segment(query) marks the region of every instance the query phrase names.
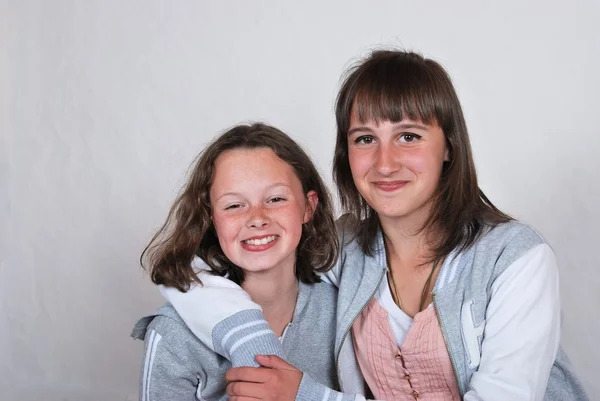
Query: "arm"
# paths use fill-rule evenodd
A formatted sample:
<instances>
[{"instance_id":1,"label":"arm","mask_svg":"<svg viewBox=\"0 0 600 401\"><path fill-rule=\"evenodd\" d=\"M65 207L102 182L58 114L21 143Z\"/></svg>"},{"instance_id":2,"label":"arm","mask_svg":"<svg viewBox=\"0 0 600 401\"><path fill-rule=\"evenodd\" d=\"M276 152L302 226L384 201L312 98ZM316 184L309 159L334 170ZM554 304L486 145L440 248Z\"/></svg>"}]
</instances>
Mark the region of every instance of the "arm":
<instances>
[{"instance_id":1,"label":"arm","mask_svg":"<svg viewBox=\"0 0 600 401\"><path fill-rule=\"evenodd\" d=\"M558 277L558 270L554 254L548 245L542 244L532 249L509 266L496 280L492 286L492 295L486 314L486 323L478 371L473 374L468 390L464 396L464 401L527 400L543 400L552 366L556 357L560 339L560 307Z\"/></svg>"},{"instance_id":2,"label":"arm","mask_svg":"<svg viewBox=\"0 0 600 401\"><path fill-rule=\"evenodd\" d=\"M198 379L180 360L166 341L156 330L149 330L145 339L145 353L140 380L140 387L139 396L140 401L160 401L183 400L195 400L195 396L198 386Z\"/></svg>"},{"instance_id":3,"label":"arm","mask_svg":"<svg viewBox=\"0 0 600 401\"><path fill-rule=\"evenodd\" d=\"M258 356L257 359L263 367L259 368L249 367L234 368L229 370L226 375L226 379L230 382L227 387L227 394L242 399L256 399L266 401L312 401L316 400L333 401L367 401L363 395L341 393L329 388L315 380L307 374L300 371L283 360L275 356Z\"/></svg>"},{"instance_id":4,"label":"arm","mask_svg":"<svg viewBox=\"0 0 600 401\"><path fill-rule=\"evenodd\" d=\"M233 366L258 366L253 357L260 354L283 356L283 351L274 333L259 336L243 347L238 347L232 352L228 348L234 343L222 344L222 340L228 331L239 325L255 324L244 330L245 334L257 333L265 330L263 325L255 323L261 321L265 322L260 306L252 301L248 295L241 287L224 277L216 276L208 273L209 267L202 259L196 257L192 263L203 285L193 285L187 293L182 293L173 288L159 286L161 293L174 307L190 329L203 343L221 355L231 360ZM345 240L343 235L346 218L342 217L336 223L341 248L339 256L334 267L320 277L325 281L337 287L345 258L344 253Z\"/></svg>"},{"instance_id":5,"label":"arm","mask_svg":"<svg viewBox=\"0 0 600 401\"><path fill-rule=\"evenodd\" d=\"M239 286L226 278L213 275L207 272L208 267L200 258L194 260L195 267L199 269L198 275L204 286L193 285L187 293L183 293L174 288L159 286L161 293L170 302L187 325L197 338L213 350L231 361L233 366L258 366L254 358L256 354L283 355L283 348L262 314L260 306L252 301L247 293Z\"/></svg>"}]
</instances>

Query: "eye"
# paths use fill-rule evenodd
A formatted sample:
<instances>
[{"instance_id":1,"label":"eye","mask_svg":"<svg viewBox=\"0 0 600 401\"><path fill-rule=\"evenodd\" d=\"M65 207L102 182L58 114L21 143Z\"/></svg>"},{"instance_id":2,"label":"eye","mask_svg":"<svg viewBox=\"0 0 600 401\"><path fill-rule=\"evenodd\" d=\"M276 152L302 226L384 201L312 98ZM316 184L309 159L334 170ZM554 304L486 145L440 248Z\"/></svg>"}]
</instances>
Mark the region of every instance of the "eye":
<instances>
[{"instance_id":1,"label":"eye","mask_svg":"<svg viewBox=\"0 0 600 401\"><path fill-rule=\"evenodd\" d=\"M242 205L238 203L234 204L227 205L224 209L225 210L231 210L238 209L242 207Z\"/></svg>"},{"instance_id":2,"label":"eye","mask_svg":"<svg viewBox=\"0 0 600 401\"><path fill-rule=\"evenodd\" d=\"M282 197L276 196L277 197L273 197L268 200L269 203L277 203L285 201L286 199Z\"/></svg>"},{"instance_id":3,"label":"eye","mask_svg":"<svg viewBox=\"0 0 600 401\"><path fill-rule=\"evenodd\" d=\"M354 141L355 144L363 144L367 145L373 143L375 140L372 136L368 135L364 135L357 137Z\"/></svg>"},{"instance_id":4,"label":"eye","mask_svg":"<svg viewBox=\"0 0 600 401\"><path fill-rule=\"evenodd\" d=\"M421 139L421 136L413 133L403 133L400 138L401 142L408 143L416 142L417 140Z\"/></svg>"}]
</instances>

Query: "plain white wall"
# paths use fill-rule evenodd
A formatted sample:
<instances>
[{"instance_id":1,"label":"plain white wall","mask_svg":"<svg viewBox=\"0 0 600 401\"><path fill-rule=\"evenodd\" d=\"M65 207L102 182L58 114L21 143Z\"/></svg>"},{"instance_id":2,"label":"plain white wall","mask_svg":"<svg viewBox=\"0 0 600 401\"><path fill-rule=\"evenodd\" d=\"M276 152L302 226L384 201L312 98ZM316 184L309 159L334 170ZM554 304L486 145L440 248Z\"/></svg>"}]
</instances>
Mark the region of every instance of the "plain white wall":
<instances>
[{"instance_id":1,"label":"plain white wall","mask_svg":"<svg viewBox=\"0 0 600 401\"><path fill-rule=\"evenodd\" d=\"M142 344L128 338L134 320L163 302L137 263L140 252L164 218L193 157L212 136L236 122L261 119L281 127L308 148L329 181L334 139L333 101L342 71L372 45L395 45L419 51L440 61L451 73L464 106L483 188L499 207L536 227L554 247L560 263L564 314L563 343L593 399L600 399L598 334L600 330L600 266L597 249L600 238L600 27L600 4L596 1L377 1L281 1L14 0L2 7L2 104L0 223L0 397L3 401L136 400Z\"/></svg>"}]
</instances>

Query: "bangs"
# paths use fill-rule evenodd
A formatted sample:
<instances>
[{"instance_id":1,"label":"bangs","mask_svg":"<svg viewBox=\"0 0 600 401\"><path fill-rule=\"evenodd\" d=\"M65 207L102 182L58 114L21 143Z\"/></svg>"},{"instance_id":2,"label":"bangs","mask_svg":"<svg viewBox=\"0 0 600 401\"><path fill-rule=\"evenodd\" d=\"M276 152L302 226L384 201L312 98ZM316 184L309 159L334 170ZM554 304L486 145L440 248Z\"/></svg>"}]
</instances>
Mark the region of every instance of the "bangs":
<instances>
[{"instance_id":1,"label":"bangs","mask_svg":"<svg viewBox=\"0 0 600 401\"><path fill-rule=\"evenodd\" d=\"M452 95L443 90L447 85L439 85L450 78L443 72L440 78L440 71L436 71L435 65L428 65L421 60L409 59L404 58L400 63L396 60L376 60L359 68L352 73L346 82L348 90L343 100L344 110L347 117L345 132L349 129L350 117L354 112L362 124L371 121L378 123L385 121L398 122L407 119L429 125L437 124L442 128L451 118L450 99Z\"/></svg>"},{"instance_id":2,"label":"bangs","mask_svg":"<svg viewBox=\"0 0 600 401\"><path fill-rule=\"evenodd\" d=\"M444 161L439 182L434 195L431 213L419 232L434 234L431 261L443 259L458 248L462 250L474 245L483 231L512 219L496 208L483 193L479 187L467 129L460 103L449 75L439 63L413 52L397 50L376 50L348 70L345 75L335 104L336 122L336 145L333 163L333 175L345 220L365 255L374 256L377 235L382 230L377 212L368 203L357 188L350 164L348 134L352 117L361 124L390 122L395 123L407 120L441 128L445 137L449 158L448 162Z\"/></svg>"}]
</instances>

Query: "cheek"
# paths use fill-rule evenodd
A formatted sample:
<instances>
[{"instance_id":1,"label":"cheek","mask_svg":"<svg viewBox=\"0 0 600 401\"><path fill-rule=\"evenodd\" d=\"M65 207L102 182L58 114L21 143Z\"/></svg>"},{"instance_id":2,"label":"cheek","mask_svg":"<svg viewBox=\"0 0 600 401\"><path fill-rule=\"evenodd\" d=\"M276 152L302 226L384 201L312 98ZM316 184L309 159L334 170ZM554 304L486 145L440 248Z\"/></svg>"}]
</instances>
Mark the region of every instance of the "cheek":
<instances>
[{"instance_id":1,"label":"cheek","mask_svg":"<svg viewBox=\"0 0 600 401\"><path fill-rule=\"evenodd\" d=\"M306 210L301 204L287 210L280 215L280 223L284 226L287 233L292 235L292 237L297 237L298 241L302 233L302 226L305 222L305 218L307 215Z\"/></svg>"},{"instance_id":2,"label":"cheek","mask_svg":"<svg viewBox=\"0 0 600 401\"><path fill-rule=\"evenodd\" d=\"M420 158L415 158L412 160L408 160L406 164L414 173L420 177L427 176L431 173L430 167L430 163L426 159Z\"/></svg>"},{"instance_id":3,"label":"cheek","mask_svg":"<svg viewBox=\"0 0 600 401\"><path fill-rule=\"evenodd\" d=\"M366 155L355 152L349 151L349 163L350 171L352 176L355 181L360 181L360 177L364 175L369 169L369 165L370 165L372 161Z\"/></svg>"},{"instance_id":4,"label":"cheek","mask_svg":"<svg viewBox=\"0 0 600 401\"><path fill-rule=\"evenodd\" d=\"M216 232L217 236L220 236L223 226L222 218L221 218L213 214L212 220L214 228Z\"/></svg>"},{"instance_id":5,"label":"cheek","mask_svg":"<svg viewBox=\"0 0 600 401\"><path fill-rule=\"evenodd\" d=\"M234 223L231 219L225 218L221 216L213 216L213 223L217 236L222 247L226 244L228 239L233 236L234 228Z\"/></svg>"},{"instance_id":6,"label":"cheek","mask_svg":"<svg viewBox=\"0 0 600 401\"><path fill-rule=\"evenodd\" d=\"M415 153L411 155L407 155L404 161L405 166L421 179L427 179L431 178L433 181L437 181L441 173L442 167L442 160L424 152L422 153Z\"/></svg>"}]
</instances>

